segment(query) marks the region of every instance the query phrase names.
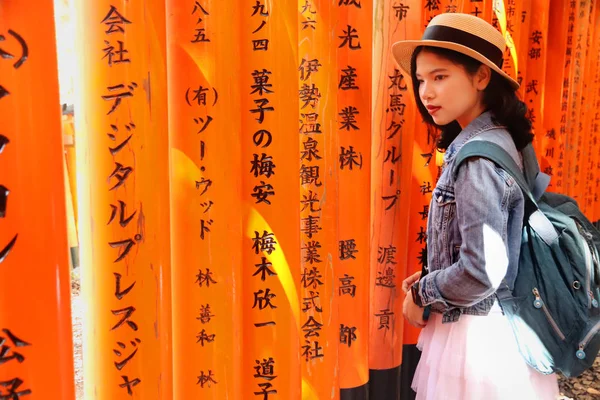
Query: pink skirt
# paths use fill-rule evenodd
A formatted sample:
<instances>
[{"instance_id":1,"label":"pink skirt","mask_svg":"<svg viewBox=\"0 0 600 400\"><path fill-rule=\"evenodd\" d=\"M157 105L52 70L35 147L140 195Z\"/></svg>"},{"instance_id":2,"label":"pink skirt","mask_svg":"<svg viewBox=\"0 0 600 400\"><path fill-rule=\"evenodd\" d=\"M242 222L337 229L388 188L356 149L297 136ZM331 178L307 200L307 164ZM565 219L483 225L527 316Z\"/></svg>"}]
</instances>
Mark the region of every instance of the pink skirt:
<instances>
[{"instance_id":1,"label":"pink skirt","mask_svg":"<svg viewBox=\"0 0 600 400\"><path fill-rule=\"evenodd\" d=\"M496 304L488 316L461 315L457 322L442 324L442 315L432 312L428 323L419 336L417 347L423 352L412 382L412 389L417 392L416 400L537 400L556 399L559 394L556 374L543 375L527 365L519 353L511 327Z\"/></svg>"}]
</instances>

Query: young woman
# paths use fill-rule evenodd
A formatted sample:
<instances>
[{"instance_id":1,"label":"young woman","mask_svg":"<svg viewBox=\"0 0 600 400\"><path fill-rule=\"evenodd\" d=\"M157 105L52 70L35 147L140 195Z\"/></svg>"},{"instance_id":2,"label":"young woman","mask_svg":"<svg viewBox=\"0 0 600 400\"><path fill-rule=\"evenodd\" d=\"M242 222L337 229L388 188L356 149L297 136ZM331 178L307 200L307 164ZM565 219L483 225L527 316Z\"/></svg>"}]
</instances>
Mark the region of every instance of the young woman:
<instances>
[{"instance_id":1,"label":"young woman","mask_svg":"<svg viewBox=\"0 0 600 400\"><path fill-rule=\"evenodd\" d=\"M456 180L452 177L453 162L459 149L469 140L486 140L501 145L522 169L521 150L532 141L531 123L525 116L527 108L515 95L519 84L501 70L502 60L506 44L502 35L485 21L467 14L442 14L431 20L421 40L397 42L393 47L393 55L404 73L411 76L416 103L425 123L440 132L437 147L445 152L443 170L433 194L428 219L428 274L422 277L420 272L403 281L403 290L407 293L404 304L404 315L411 325L423 328L418 343L422 355L412 383L418 399L468 400L515 399L555 399L558 394L556 375L543 375L528 366L520 355L513 332L494 295L501 284L512 289L518 263L524 204L522 192L511 176L489 160L475 157L468 160L460 167ZM428 319L423 319L425 306L430 311Z\"/></svg>"}]
</instances>

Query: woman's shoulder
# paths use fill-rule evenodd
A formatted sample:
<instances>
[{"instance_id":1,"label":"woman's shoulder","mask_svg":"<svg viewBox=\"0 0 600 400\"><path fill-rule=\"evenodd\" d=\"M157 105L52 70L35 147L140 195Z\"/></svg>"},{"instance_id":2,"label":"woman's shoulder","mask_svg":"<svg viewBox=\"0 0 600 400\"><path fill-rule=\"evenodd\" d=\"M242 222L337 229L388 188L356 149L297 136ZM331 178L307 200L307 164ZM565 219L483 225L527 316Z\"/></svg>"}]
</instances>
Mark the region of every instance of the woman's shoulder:
<instances>
[{"instance_id":1,"label":"woman's shoulder","mask_svg":"<svg viewBox=\"0 0 600 400\"><path fill-rule=\"evenodd\" d=\"M500 126L496 126L489 129L472 138L471 140L479 140L488 141L494 143L498 145L508 152L520 168L522 168L523 164L521 153L517 149L513 139L509 131L504 127Z\"/></svg>"}]
</instances>

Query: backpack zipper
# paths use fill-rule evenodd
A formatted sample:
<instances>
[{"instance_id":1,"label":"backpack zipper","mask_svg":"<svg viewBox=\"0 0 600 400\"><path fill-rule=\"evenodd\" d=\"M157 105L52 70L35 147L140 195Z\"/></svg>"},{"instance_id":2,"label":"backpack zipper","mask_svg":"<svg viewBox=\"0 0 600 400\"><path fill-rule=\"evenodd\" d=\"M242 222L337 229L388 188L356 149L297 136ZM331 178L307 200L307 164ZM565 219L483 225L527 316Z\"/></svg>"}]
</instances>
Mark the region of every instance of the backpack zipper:
<instances>
[{"instance_id":1,"label":"backpack zipper","mask_svg":"<svg viewBox=\"0 0 600 400\"><path fill-rule=\"evenodd\" d=\"M589 246L589 243L584 238L584 249L586 261L586 281L585 281L588 300L588 308L590 308L595 300L593 296L593 292L591 290L591 282L592 276L591 278L592 268L592 257Z\"/></svg>"},{"instance_id":2,"label":"backpack zipper","mask_svg":"<svg viewBox=\"0 0 600 400\"><path fill-rule=\"evenodd\" d=\"M533 304L536 309L540 309L541 308L544 312L548 320L558 336L563 341L565 340L565 336L560 329L558 325L551 315L544 302L541 298L539 291L536 287L532 291L535 297Z\"/></svg>"},{"instance_id":3,"label":"backpack zipper","mask_svg":"<svg viewBox=\"0 0 600 400\"><path fill-rule=\"evenodd\" d=\"M592 254L592 258L594 266L594 280L596 284L596 285L600 285L600 255L598 252L598 250L595 245L590 247L593 249Z\"/></svg>"},{"instance_id":4,"label":"backpack zipper","mask_svg":"<svg viewBox=\"0 0 600 400\"><path fill-rule=\"evenodd\" d=\"M576 357L581 360L585 359L586 355L583 349L587 346L588 342L597 332L600 328L600 321L598 321L594 326L587 334L579 345L579 349L576 353Z\"/></svg>"},{"instance_id":5,"label":"backpack zipper","mask_svg":"<svg viewBox=\"0 0 600 400\"><path fill-rule=\"evenodd\" d=\"M596 308L598 307L598 301L594 297L593 293L591 289L592 273L592 267L594 267L593 248L590 244L589 239L589 233L585 231L581 225L576 221L577 228L582 238L583 243L582 243L585 255L586 276L585 285L585 289L588 299L588 303L587 307L591 309L592 305Z\"/></svg>"}]
</instances>

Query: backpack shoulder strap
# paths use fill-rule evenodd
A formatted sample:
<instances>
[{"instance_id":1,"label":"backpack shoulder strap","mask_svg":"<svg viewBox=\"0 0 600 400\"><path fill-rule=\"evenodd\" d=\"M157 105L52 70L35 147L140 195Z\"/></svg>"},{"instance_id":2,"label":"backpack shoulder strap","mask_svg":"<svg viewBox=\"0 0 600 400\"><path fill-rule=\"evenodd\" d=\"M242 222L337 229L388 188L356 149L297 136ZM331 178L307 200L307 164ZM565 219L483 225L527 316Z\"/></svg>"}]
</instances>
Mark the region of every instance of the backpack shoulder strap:
<instances>
[{"instance_id":1,"label":"backpack shoulder strap","mask_svg":"<svg viewBox=\"0 0 600 400\"><path fill-rule=\"evenodd\" d=\"M536 154L532 144L530 143L522 149L521 153L523 160L523 167L525 179L529 186L535 199L539 200L546 190L550 182L550 176L540 171L540 169Z\"/></svg>"},{"instance_id":2,"label":"backpack shoulder strap","mask_svg":"<svg viewBox=\"0 0 600 400\"><path fill-rule=\"evenodd\" d=\"M512 176L520 187L524 195L531 201L533 205L537 206L537 203L523 174L518 166L513 159L503 148L496 144L488 141L478 140L474 140L466 143L459 151L454 162L452 174L454 180L456 180L459 168L468 158L475 157L483 157L493 162Z\"/></svg>"}]
</instances>

